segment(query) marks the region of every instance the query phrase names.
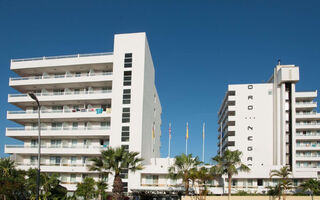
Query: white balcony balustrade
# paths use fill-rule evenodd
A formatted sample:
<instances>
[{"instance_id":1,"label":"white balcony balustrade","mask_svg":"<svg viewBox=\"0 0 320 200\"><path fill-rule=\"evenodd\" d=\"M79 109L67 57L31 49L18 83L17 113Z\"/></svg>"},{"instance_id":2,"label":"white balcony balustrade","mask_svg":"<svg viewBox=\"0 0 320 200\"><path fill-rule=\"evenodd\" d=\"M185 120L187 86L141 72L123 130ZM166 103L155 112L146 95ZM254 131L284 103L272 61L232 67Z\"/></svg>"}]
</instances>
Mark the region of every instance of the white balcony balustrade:
<instances>
[{"instance_id":1,"label":"white balcony balustrade","mask_svg":"<svg viewBox=\"0 0 320 200\"><path fill-rule=\"evenodd\" d=\"M89 155L99 155L101 154L101 150L107 149L108 145L91 146L89 145L41 145L41 154L67 154L76 155L80 154ZM38 145L5 145L5 153L12 154L12 153L23 154L37 154L38 150Z\"/></svg>"},{"instance_id":2,"label":"white balcony balustrade","mask_svg":"<svg viewBox=\"0 0 320 200\"><path fill-rule=\"evenodd\" d=\"M86 119L90 120L92 118L99 118L101 119L110 117L111 109L112 108L106 108L108 109L104 110L101 108L91 108L87 109L81 108L83 109L76 109L54 110L50 110L42 109L41 112L41 120L44 121L54 119L68 119L72 121L72 119ZM31 122L33 119L33 121L37 119L38 115L38 111L31 110L29 111L7 111L7 119L19 122L21 120L31 119Z\"/></svg>"},{"instance_id":3,"label":"white balcony balustrade","mask_svg":"<svg viewBox=\"0 0 320 200\"><path fill-rule=\"evenodd\" d=\"M46 137L58 136L61 137L101 137L110 136L110 126L103 126L99 127L49 127L51 128L46 127L42 127L41 130L41 136L45 138ZM28 137L37 137L38 135L38 129L37 127L31 128L19 127L13 128L7 128L6 131L6 136L15 138L19 139Z\"/></svg>"},{"instance_id":4,"label":"white balcony balustrade","mask_svg":"<svg viewBox=\"0 0 320 200\"><path fill-rule=\"evenodd\" d=\"M45 75L37 76L19 77L14 77L10 78L10 81L16 81L31 80L54 79L60 79L75 78L73 77L80 78L86 77L103 76L109 76L113 74L113 72L95 72L93 73L82 74L72 73L61 74L53 75Z\"/></svg>"},{"instance_id":5,"label":"white balcony balustrade","mask_svg":"<svg viewBox=\"0 0 320 200\"><path fill-rule=\"evenodd\" d=\"M97 101L101 102L101 103L107 99L111 99L111 95L112 91L111 89L108 89L104 90L97 90L87 91L83 90L79 91L73 91L55 92L51 92L35 93L35 94L41 103L47 105L53 105L53 103L60 102L60 104L65 103L65 104L69 102L73 103L76 101L80 101L80 100L89 102L92 101L96 102ZM20 94L9 94L8 97L8 102L23 107L32 106L32 104L35 101L31 99L28 94L24 93Z\"/></svg>"}]
</instances>

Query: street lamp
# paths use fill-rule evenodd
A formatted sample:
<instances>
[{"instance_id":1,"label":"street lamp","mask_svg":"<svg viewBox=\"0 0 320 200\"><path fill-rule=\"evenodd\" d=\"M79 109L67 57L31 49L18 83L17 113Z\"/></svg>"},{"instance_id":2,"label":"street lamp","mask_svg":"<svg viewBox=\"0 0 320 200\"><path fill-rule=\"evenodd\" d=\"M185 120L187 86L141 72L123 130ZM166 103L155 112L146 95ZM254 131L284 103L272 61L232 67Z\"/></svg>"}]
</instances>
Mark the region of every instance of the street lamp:
<instances>
[{"instance_id":1,"label":"street lamp","mask_svg":"<svg viewBox=\"0 0 320 200\"><path fill-rule=\"evenodd\" d=\"M40 161L41 155L40 157L41 141L40 135L41 131L40 114L40 104L38 99L34 93L28 93L28 94L32 99L36 101L38 108L38 170L36 183L37 185L37 189L36 200L39 200L39 196L40 182Z\"/></svg>"}]
</instances>

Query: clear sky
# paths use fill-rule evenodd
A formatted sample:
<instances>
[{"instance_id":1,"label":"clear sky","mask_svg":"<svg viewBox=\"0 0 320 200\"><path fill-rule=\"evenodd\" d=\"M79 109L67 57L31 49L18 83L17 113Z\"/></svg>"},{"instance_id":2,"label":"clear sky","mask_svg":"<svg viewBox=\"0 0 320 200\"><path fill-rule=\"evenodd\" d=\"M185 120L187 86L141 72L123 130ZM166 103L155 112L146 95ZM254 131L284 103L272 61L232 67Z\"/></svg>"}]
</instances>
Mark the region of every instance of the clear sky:
<instances>
[{"instance_id":1,"label":"clear sky","mask_svg":"<svg viewBox=\"0 0 320 200\"><path fill-rule=\"evenodd\" d=\"M5 127L17 126L6 119L6 110L18 110L7 102L7 94L17 92L8 87L8 79L17 75L9 70L11 58L22 58L83 53L108 52L113 50L113 35L117 33L146 32L151 50L156 71L156 83L162 106L162 139L161 156L167 156L168 131L168 123L172 122L172 156L185 152L185 123L189 121L189 152L201 156L202 135L202 123L206 121L206 161L217 153L217 112L227 88L227 84L238 83L266 82L280 57L282 64L295 64L300 66L300 80L297 90L320 90L319 68L320 58L320 1L258 1L254 0L238 1L207 1L167 0L155 1L129 0L125 1L107 0L102 1L60 0L23 1L7 0L0 0L0 146L0 157L4 156L4 144L18 144L18 141L5 137Z\"/></svg>"}]
</instances>

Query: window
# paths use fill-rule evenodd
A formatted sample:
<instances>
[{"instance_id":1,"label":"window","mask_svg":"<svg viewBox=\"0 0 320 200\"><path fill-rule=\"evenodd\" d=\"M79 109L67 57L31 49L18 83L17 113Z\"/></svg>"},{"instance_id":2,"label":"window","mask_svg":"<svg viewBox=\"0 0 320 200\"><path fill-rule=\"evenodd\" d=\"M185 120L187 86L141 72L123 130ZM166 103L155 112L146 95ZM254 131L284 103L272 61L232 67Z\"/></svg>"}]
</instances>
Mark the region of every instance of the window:
<instances>
[{"instance_id":1,"label":"window","mask_svg":"<svg viewBox=\"0 0 320 200\"><path fill-rule=\"evenodd\" d=\"M110 127L110 123L108 122L101 122L100 125L102 129L108 129Z\"/></svg>"},{"instance_id":2,"label":"window","mask_svg":"<svg viewBox=\"0 0 320 200\"><path fill-rule=\"evenodd\" d=\"M82 174L82 180L84 180L87 176L88 178L88 174Z\"/></svg>"},{"instance_id":3,"label":"window","mask_svg":"<svg viewBox=\"0 0 320 200\"><path fill-rule=\"evenodd\" d=\"M55 122L57 123L52 123L51 126L52 126L52 130L61 130L62 128L62 123L60 122Z\"/></svg>"},{"instance_id":4,"label":"window","mask_svg":"<svg viewBox=\"0 0 320 200\"><path fill-rule=\"evenodd\" d=\"M37 163L38 157L36 156L32 156L31 155L30 160L31 165L35 165Z\"/></svg>"},{"instance_id":5,"label":"window","mask_svg":"<svg viewBox=\"0 0 320 200\"><path fill-rule=\"evenodd\" d=\"M38 140L34 139L32 139L31 142L31 147L36 147L38 144Z\"/></svg>"},{"instance_id":6,"label":"window","mask_svg":"<svg viewBox=\"0 0 320 200\"><path fill-rule=\"evenodd\" d=\"M258 187L259 186L263 186L263 179L258 179L257 182Z\"/></svg>"},{"instance_id":7,"label":"window","mask_svg":"<svg viewBox=\"0 0 320 200\"><path fill-rule=\"evenodd\" d=\"M128 183L127 182L123 182L123 190L124 192L128 192Z\"/></svg>"},{"instance_id":8,"label":"window","mask_svg":"<svg viewBox=\"0 0 320 200\"><path fill-rule=\"evenodd\" d=\"M232 186L237 186L237 180L232 180Z\"/></svg>"},{"instance_id":9,"label":"window","mask_svg":"<svg viewBox=\"0 0 320 200\"><path fill-rule=\"evenodd\" d=\"M125 54L124 63L124 67L127 68L131 68L132 66L132 53L127 53Z\"/></svg>"},{"instance_id":10,"label":"window","mask_svg":"<svg viewBox=\"0 0 320 200\"><path fill-rule=\"evenodd\" d=\"M120 175L122 179L128 179L128 169L122 169Z\"/></svg>"},{"instance_id":11,"label":"window","mask_svg":"<svg viewBox=\"0 0 320 200\"><path fill-rule=\"evenodd\" d=\"M75 77L81 77L81 72L76 72L75 75Z\"/></svg>"},{"instance_id":12,"label":"window","mask_svg":"<svg viewBox=\"0 0 320 200\"><path fill-rule=\"evenodd\" d=\"M50 164L53 165L60 165L61 157L59 156L50 156Z\"/></svg>"},{"instance_id":13,"label":"window","mask_svg":"<svg viewBox=\"0 0 320 200\"><path fill-rule=\"evenodd\" d=\"M71 165L76 165L77 159L77 157L73 156L71 158Z\"/></svg>"},{"instance_id":14,"label":"window","mask_svg":"<svg viewBox=\"0 0 320 200\"><path fill-rule=\"evenodd\" d=\"M61 147L61 139L53 139L55 140L51 140L51 147L56 148Z\"/></svg>"},{"instance_id":15,"label":"window","mask_svg":"<svg viewBox=\"0 0 320 200\"><path fill-rule=\"evenodd\" d=\"M72 147L76 147L77 145L77 140L76 139L72 139Z\"/></svg>"},{"instance_id":16,"label":"window","mask_svg":"<svg viewBox=\"0 0 320 200\"><path fill-rule=\"evenodd\" d=\"M75 174L71 174L70 178L70 182L73 183L77 182L76 181L76 175Z\"/></svg>"},{"instance_id":17,"label":"window","mask_svg":"<svg viewBox=\"0 0 320 200\"><path fill-rule=\"evenodd\" d=\"M130 122L130 108L123 108L122 117L122 123L126 123Z\"/></svg>"},{"instance_id":18,"label":"window","mask_svg":"<svg viewBox=\"0 0 320 200\"><path fill-rule=\"evenodd\" d=\"M80 94L80 89L74 89L74 94Z\"/></svg>"},{"instance_id":19,"label":"window","mask_svg":"<svg viewBox=\"0 0 320 200\"><path fill-rule=\"evenodd\" d=\"M78 122L73 122L72 125L72 129L75 129L73 130L78 129Z\"/></svg>"},{"instance_id":20,"label":"window","mask_svg":"<svg viewBox=\"0 0 320 200\"><path fill-rule=\"evenodd\" d=\"M130 104L131 102L131 89L124 89L123 92L123 104Z\"/></svg>"},{"instance_id":21,"label":"window","mask_svg":"<svg viewBox=\"0 0 320 200\"><path fill-rule=\"evenodd\" d=\"M129 126L124 126L122 127L121 140L123 142L129 142L129 128L130 130Z\"/></svg>"},{"instance_id":22,"label":"window","mask_svg":"<svg viewBox=\"0 0 320 200\"><path fill-rule=\"evenodd\" d=\"M123 147L125 151L129 151L129 145L121 145L122 149Z\"/></svg>"},{"instance_id":23,"label":"window","mask_svg":"<svg viewBox=\"0 0 320 200\"><path fill-rule=\"evenodd\" d=\"M248 185L249 187L253 186L253 180L252 179L248 179Z\"/></svg>"},{"instance_id":24,"label":"window","mask_svg":"<svg viewBox=\"0 0 320 200\"><path fill-rule=\"evenodd\" d=\"M130 71L124 71L124 78L123 85L126 86L131 86L132 72Z\"/></svg>"}]
</instances>

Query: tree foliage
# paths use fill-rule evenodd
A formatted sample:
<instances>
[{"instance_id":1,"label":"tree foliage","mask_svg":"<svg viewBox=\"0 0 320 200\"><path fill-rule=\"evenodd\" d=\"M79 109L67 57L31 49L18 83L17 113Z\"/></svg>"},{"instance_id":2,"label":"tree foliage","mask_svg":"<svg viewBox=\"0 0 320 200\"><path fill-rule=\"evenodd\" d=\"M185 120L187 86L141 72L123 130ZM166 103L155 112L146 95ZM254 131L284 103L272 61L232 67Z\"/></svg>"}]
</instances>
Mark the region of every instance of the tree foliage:
<instances>
[{"instance_id":1,"label":"tree foliage","mask_svg":"<svg viewBox=\"0 0 320 200\"><path fill-rule=\"evenodd\" d=\"M194 182L196 175L196 169L201 163L198 157L193 158L191 154L185 155L187 154L182 154L180 155L175 157L175 161L171 167L170 166L168 170L170 179L182 179L182 180L184 184L186 196L187 195L189 194L189 182L192 181Z\"/></svg>"},{"instance_id":2,"label":"tree foliage","mask_svg":"<svg viewBox=\"0 0 320 200\"><path fill-rule=\"evenodd\" d=\"M94 163L89 167L89 170L94 171L98 171L102 173L114 173L113 189L112 190L114 199L118 200L123 199L123 188L122 179L120 175L122 171L126 169L129 171L133 172L144 169L142 163L143 159L137 156L140 154L137 152L130 152L126 151L123 147L111 148L111 147L106 150L101 152L101 156L99 157L93 158L90 160Z\"/></svg>"},{"instance_id":3,"label":"tree foliage","mask_svg":"<svg viewBox=\"0 0 320 200\"><path fill-rule=\"evenodd\" d=\"M246 165L241 162L241 157L242 153L238 150L233 151L227 150L226 150L221 157L219 155L211 159L217 163L215 169L218 174L226 174L228 177L228 195L230 198L231 194L231 186L232 178L233 176L238 174L238 172L249 172L250 168Z\"/></svg>"}]
</instances>

